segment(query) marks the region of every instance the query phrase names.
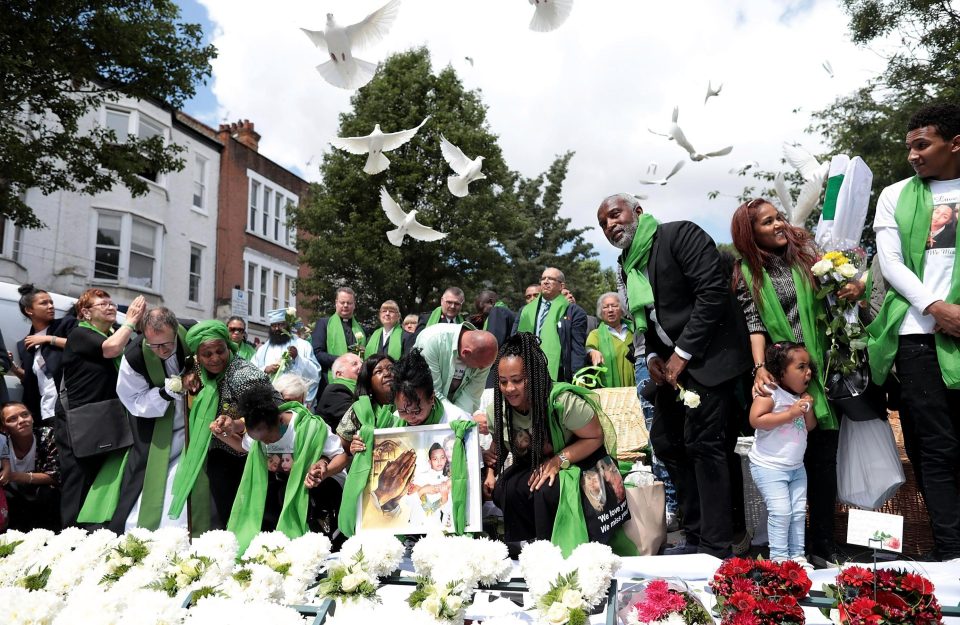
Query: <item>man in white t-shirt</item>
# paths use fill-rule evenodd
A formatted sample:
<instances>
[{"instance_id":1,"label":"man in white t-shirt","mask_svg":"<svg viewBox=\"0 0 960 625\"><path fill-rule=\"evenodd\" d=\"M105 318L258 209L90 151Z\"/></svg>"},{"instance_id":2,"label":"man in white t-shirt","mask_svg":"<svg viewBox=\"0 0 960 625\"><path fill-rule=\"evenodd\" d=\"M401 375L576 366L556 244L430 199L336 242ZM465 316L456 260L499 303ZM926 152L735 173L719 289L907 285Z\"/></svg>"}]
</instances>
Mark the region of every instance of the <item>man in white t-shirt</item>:
<instances>
[{"instance_id":1,"label":"man in white t-shirt","mask_svg":"<svg viewBox=\"0 0 960 625\"><path fill-rule=\"evenodd\" d=\"M960 490L957 477L960 466L960 357L956 352L960 335L960 283L953 287L956 250L956 210L960 202L960 105L933 105L923 108L911 117L906 138L907 158L917 175L885 188L878 199L874 224L880 269L894 294L887 297L876 321L869 326L871 367L876 381L882 383L893 364L902 387L900 416L906 444L928 507L938 557L944 561L960 559Z\"/></svg>"}]
</instances>

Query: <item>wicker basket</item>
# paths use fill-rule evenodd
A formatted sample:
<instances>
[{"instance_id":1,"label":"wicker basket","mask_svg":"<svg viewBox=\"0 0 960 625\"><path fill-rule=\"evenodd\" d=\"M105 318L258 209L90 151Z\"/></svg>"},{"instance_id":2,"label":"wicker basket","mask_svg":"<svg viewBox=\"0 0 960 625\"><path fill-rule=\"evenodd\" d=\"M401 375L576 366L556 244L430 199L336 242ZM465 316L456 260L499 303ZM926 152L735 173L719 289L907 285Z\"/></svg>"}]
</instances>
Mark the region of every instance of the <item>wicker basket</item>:
<instances>
[{"instance_id":1,"label":"wicker basket","mask_svg":"<svg viewBox=\"0 0 960 625\"><path fill-rule=\"evenodd\" d=\"M767 543L767 510L762 495L753 480L750 470L748 455L754 441L753 435L746 437L739 437L735 449L741 460L741 471L743 479L743 490L745 525L752 538L752 545L763 545Z\"/></svg>"},{"instance_id":2,"label":"wicker basket","mask_svg":"<svg viewBox=\"0 0 960 625\"><path fill-rule=\"evenodd\" d=\"M648 445L649 439L640 402L635 387L596 388L601 407L613 423L617 436L617 452L618 460L631 462L640 459L642 455L641 450Z\"/></svg>"},{"instance_id":3,"label":"wicker basket","mask_svg":"<svg viewBox=\"0 0 960 625\"><path fill-rule=\"evenodd\" d=\"M898 447L906 481L891 499L877 510L881 512L904 516L903 555L915 556L928 553L934 548L934 543L927 510L922 496L918 488L911 462L905 452L902 430L898 412L891 412L888 417ZM846 542L848 507L838 504L835 513L835 540L841 544Z\"/></svg>"}]
</instances>

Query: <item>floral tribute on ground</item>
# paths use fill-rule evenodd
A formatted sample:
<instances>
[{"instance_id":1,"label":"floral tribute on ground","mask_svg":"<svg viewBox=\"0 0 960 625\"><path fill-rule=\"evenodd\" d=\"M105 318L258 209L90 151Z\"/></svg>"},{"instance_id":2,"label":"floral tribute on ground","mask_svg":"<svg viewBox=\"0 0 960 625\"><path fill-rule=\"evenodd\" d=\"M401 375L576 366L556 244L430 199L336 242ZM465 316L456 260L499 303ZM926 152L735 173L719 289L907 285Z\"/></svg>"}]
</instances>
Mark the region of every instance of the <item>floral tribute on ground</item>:
<instances>
[{"instance_id":1,"label":"floral tribute on ground","mask_svg":"<svg viewBox=\"0 0 960 625\"><path fill-rule=\"evenodd\" d=\"M805 570L797 563L789 560L780 562L739 558L732 558L723 562L716 572L710 585L716 598L717 609L721 619L721 625L803 625L806 617L797 601L807 596L812 584Z\"/></svg>"},{"instance_id":2,"label":"floral tribute on ground","mask_svg":"<svg viewBox=\"0 0 960 625\"><path fill-rule=\"evenodd\" d=\"M707 625L712 623L712 619L700 600L683 585L662 579L657 579L644 583L640 592L633 593L628 601L628 606L624 612L624 624L629 625Z\"/></svg>"},{"instance_id":3,"label":"floral tribute on ground","mask_svg":"<svg viewBox=\"0 0 960 625\"><path fill-rule=\"evenodd\" d=\"M826 587L827 595L834 597L839 613L840 623L848 625L934 625L942 623L941 607L934 595L934 585L926 578L918 574L897 569L880 569L875 572L863 567L851 566L842 570L836 578L836 584Z\"/></svg>"}]
</instances>

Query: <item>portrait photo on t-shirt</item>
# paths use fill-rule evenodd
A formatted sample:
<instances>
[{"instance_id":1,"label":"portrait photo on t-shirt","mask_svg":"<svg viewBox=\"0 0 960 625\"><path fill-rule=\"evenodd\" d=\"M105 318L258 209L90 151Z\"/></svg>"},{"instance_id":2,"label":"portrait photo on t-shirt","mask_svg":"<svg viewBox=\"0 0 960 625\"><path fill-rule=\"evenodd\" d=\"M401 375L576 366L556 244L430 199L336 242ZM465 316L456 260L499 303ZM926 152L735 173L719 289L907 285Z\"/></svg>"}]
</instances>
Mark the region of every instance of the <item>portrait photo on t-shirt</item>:
<instances>
[{"instance_id":1,"label":"portrait photo on t-shirt","mask_svg":"<svg viewBox=\"0 0 960 625\"><path fill-rule=\"evenodd\" d=\"M931 229L927 244L928 249L952 248L956 245L958 206L958 202L939 202L935 200L931 220Z\"/></svg>"}]
</instances>

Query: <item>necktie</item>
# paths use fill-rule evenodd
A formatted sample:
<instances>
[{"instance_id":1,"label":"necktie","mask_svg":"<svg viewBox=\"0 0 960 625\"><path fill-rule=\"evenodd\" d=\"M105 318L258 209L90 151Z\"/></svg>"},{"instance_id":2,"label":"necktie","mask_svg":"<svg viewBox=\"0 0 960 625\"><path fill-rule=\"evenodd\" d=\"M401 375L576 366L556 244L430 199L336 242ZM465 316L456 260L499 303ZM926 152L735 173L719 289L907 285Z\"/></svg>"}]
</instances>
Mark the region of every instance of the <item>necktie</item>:
<instances>
[{"instance_id":1,"label":"necktie","mask_svg":"<svg viewBox=\"0 0 960 625\"><path fill-rule=\"evenodd\" d=\"M536 334L539 338L542 328L543 324L548 314L550 307L552 303L550 300L541 300L541 304L537 319Z\"/></svg>"}]
</instances>

